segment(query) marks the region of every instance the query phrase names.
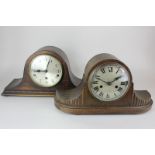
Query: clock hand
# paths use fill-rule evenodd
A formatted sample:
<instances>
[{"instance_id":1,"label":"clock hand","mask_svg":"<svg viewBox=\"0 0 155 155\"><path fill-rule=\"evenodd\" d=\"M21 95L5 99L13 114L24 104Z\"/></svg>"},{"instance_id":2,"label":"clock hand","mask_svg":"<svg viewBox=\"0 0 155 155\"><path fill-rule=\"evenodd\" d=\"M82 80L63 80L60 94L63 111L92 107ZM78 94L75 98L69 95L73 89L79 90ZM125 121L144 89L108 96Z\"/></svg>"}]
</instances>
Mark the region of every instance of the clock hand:
<instances>
[{"instance_id":1,"label":"clock hand","mask_svg":"<svg viewBox=\"0 0 155 155\"><path fill-rule=\"evenodd\" d=\"M113 81L109 82L112 83L116 81L122 77L123 76L118 76L120 77L116 77Z\"/></svg>"},{"instance_id":2,"label":"clock hand","mask_svg":"<svg viewBox=\"0 0 155 155\"><path fill-rule=\"evenodd\" d=\"M107 84L109 83L99 78L95 78L97 79Z\"/></svg>"},{"instance_id":3,"label":"clock hand","mask_svg":"<svg viewBox=\"0 0 155 155\"><path fill-rule=\"evenodd\" d=\"M123 76L118 76L120 77L116 77L113 81L109 82L103 80L99 78L95 78L105 83L109 86L111 86L111 84L115 81L116 81L122 77Z\"/></svg>"},{"instance_id":4,"label":"clock hand","mask_svg":"<svg viewBox=\"0 0 155 155\"><path fill-rule=\"evenodd\" d=\"M48 71L49 63L50 65L51 58L50 58L47 65L46 70L47 71Z\"/></svg>"},{"instance_id":5,"label":"clock hand","mask_svg":"<svg viewBox=\"0 0 155 155\"><path fill-rule=\"evenodd\" d=\"M32 70L35 72L45 72L46 74L47 70Z\"/></svg>"}]
</instances>

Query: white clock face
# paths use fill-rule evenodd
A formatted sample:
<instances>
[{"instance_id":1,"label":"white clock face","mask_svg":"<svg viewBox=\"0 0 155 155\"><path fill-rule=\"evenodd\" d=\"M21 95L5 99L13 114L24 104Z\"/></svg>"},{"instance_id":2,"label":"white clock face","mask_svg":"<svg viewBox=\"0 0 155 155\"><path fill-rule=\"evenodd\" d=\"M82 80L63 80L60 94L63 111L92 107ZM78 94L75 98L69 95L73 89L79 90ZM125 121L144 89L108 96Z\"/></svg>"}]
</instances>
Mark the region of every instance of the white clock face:
<instances>
[{"instance_id":1,"label":"white clock face","mask_svg":"<svg viewBox=\"0 0 155 155\"><path fill-rule=\"evenodd\" d=\"M130 79L128 71L122 66L119 64L109 64L107 65L102 65L98 67L90 74L88 82L88 86L91 93L94 97L102 101L112 101L121 98L127 91L129 87Z\"/></svg>"},{"instance_id":2,"label":"white clock face","mask_svg":"<svg viewBox=\"0 0 155 155\"><path fill-rule=\"evenodd\" d=\"M61 64L56 58L49 55L40 55L36 57L32 60L32 61L30 65L29 73L31 78L33 82L40 86L45 87L50 87L54 86L61 80L62 76L62 66Z\"/></svg>"}]
</instances>

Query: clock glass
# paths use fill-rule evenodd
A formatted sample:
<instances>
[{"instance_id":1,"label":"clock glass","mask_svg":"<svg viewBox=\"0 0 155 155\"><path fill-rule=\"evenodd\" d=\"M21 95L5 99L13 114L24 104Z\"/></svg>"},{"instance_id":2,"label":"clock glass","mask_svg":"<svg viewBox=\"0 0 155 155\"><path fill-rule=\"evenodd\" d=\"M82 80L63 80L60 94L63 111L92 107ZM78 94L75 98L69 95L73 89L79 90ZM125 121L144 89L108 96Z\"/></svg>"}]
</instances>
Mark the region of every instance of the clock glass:
<instances>
[{"instance_id":1,"label":"clock glass","mask_svg":"<svg viewBox=\"0 0 155 155\"><path fill-rule=\"evenodd\" d=\"M88 86L89 90L94 97L102 101L111 101L116 100L122 97L127 91L129 87L130 79L129 74L125 67L122 66L122 65L115 63L117 64L110 64L100 65L100 66L95 68L90 74L88 82Z\"/></svg>"},{"instance_id":2,"label":"clock glass","mask_svg":"<svg viewBox=\"0 0 155 155\"><path fill-rule=\"evenodd\" d=\"M62 66L59 60L52 56L48 55L39 55L35 57L30 64L29 70L29 74L33 82L38 85L44 87L50 87L54 86L59 83L62 77L63 72L62 67Z\"/></svg>"}]
</instances>

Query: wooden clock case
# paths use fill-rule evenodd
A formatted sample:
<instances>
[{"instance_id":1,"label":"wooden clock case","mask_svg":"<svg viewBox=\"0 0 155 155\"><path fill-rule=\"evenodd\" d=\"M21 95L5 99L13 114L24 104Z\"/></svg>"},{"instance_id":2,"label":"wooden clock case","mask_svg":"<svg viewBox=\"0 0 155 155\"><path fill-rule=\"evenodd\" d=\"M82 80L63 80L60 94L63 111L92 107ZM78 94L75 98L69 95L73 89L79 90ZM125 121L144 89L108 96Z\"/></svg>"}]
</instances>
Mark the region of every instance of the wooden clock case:
<instances>
[{"instance_id":1,"label":"wooden clock case","mask_svg":"<svg viewBox=\"0 0 155 155\"><path fill-rule=\"evenodd\" d=\"M68 113L77 114L135 114L144 112L148 111L151 107L153 102L149 93L145 90L134 90L133 87L132 76L130 71L128 67L122 62L112 55L104 53L97 55L90 60L86 66L82 81L81 82L77 87L66 91L63 91L59 89L56 92L55 101L55 105L61 110ZM88 86L88 79L90 74L96 67L101 65L102 64L108 64L115 63L116 63L120 64L125 67L129 74L130 78L129 87L126 93L126 94L119 99L112 101L101 101L95 98L90 92Z\"/></svg>"},{"instance_id":2,"label":"wooden clock case","mask_svg":"<svg viewBox=\"0 0 155 155\"><path fill-rule=\"evenodd\" d=\"M62 90L66 89L73 88L79 84L80 83L80 79L75 76L71 71L68 59L65 53L60 49L56 47L52 46L47 46L40 49L36 52L30 56L26 62L24 70L23 78L18 79L14 79L5 89L2 94L4 96L54 96L55 94L56 89L62 89ZM39 55L43 55L44 54L50 55L52 56L59 60L62 65L63 75L61 80L56 86L50 87L43 87L39 86L32 81L29 74L29 69L31 61L37 56Z\"/></svg>"}]
</instances>

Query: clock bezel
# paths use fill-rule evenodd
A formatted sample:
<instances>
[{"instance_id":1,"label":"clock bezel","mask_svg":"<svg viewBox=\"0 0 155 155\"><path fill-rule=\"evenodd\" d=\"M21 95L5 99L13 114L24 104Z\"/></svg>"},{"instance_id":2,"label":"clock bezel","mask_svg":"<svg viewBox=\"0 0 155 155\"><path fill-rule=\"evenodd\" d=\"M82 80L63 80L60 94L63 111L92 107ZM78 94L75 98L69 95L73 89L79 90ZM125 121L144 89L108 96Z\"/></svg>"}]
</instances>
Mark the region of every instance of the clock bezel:
<instances>
[{"instance_id":1,"label":"clock bezel","mask_svg":"<svg viewBox=\"0 0 155 155\"><path fill-rule=\"evenodd\" d=\"M88 89L91 95L96 99L102 102L110 102L119 100L124 97L129 90L131 83L131 78L130 74L132 74L127 70L127 66L126 68L123 63L119 62L119 64L117 61L117 63L112 60L110 63L110 61L101 63L96 65L91 72L89 72L88 78L88 82L87 86L88 84ZM92 91L91 85L91 81L96 71L97 72L101 67L106 66L113 66L114 64L114 66L118 65L125 70L126 74L127 72L128 82L129 82L127 88L123 94L117 98L115 98L108 100L103 100L95 96Z\"/></svg>"},{"instance_id":2,"label":"clock bezel","mask_svg":"<svg viewBox=\"0 0 155 155\"><path fill-rule=\"evenodd\" d=\"M90 68L90 70L86 73L85 77L86 83L87 86L86 86L88 90L88 92L92 97L92 98L97 100L102 103L107 103L105 102L110 103L116 102L122 99L130 92L130 88L132 87L132 76L130 70L124 63L117 59L105 59L107 60L103 60L98 62ZM94 96L93 93L91 93L89 86L89 78L92 72L96 70L95 69L103 65L107 65L110 64L118 64L123 67L125 68L128 73L129 81L128 88L124 94L119 98L113 100L109 100L105 101L99 99Z\"/></svg>"},{"instance_id":3,"label":"clock bezel","mask_svg":"<svg viewBox=\"0 0 155 155\"><path fill-rule=\"evenodd\" d=\"M64 71L63 66L60 60L58 59L54 56L48 53L48 54L39 54L31 59L31 62L29 64L29 69L28 74L31 80L35 85L40 87L43 88L50 88L55 86L60 83L63 77ZM60 79L57 83L51 86L49 86L47 87L40 84L39 84L33 80L30 74L31 70L31 65L35 58L39 57L40 56L45 56L45 55L55 58L60 64L62 72L61 78ZM44 53L45 52L46 53L47 51L41 51Z\"/></svg>"},{"instance_id":4,"label":"clock bezel","mask_svg":"<svg viewBox=\"0 0 155 155\"><path fill-rule=\"evenodd\" d=\"M29 81L33 87L35 87L39 89L46 90L50 90L48 89L56 88L61 82L65 82L63 80L64 76L67 76L63 74L65 74L64 67L66 65L63 59L53 50L52 52L45 48L44 50L44 48L42 49L41 49L34 53L27 59L26 64L24 70L23 80L25 81ZM62 67L62 71L63 73L60 81L55 85L51 87L44 87L37 84L32 80L30 75L29 73L29 69L30 65L34 58L37 58L35 57L39 56L42 55L48 55L54 57L60 62Z\"/></svg>"}]
</instances>

